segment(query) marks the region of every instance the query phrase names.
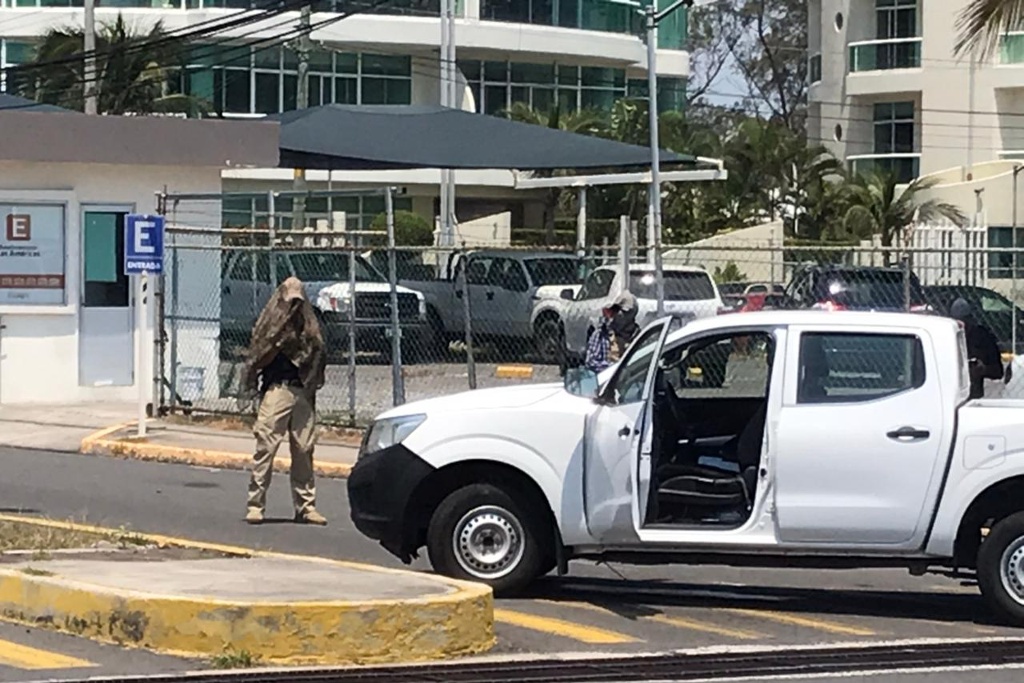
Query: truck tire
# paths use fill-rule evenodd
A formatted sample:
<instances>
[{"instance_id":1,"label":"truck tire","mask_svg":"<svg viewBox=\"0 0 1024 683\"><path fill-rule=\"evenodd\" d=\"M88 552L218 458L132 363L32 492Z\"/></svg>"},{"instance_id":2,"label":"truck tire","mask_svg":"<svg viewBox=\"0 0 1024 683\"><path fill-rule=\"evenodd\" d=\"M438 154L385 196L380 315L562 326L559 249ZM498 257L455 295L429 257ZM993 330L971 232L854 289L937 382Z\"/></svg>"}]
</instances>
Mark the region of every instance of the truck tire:
<instances>
[{"instance_id":1,"label":"truck tire","mask_svg":"<svg viewBox=\"0 0 1024 683\"><path fill-rule=\"evenodd\" d=\"M1024 626L1024 512L1017 512L1001 520L993 526L981 545L977 560L977 575L980 590L986 602L997 617L1016 626Z\"/></svg>"},{"instance_id":2,"label":"truck tire","mask_svg":"<svg viewBox=\"0 0 1024 683\"><path fill-rule=\"evenodd\" d=\"M429 524L427 536L427 550L432 567L440 574L454 578L488 584L498 594L509 595L522 589L544 573L548 545L544 524L504 490L491 484L472 484L456 490L447 496L434 511Z\"/></svg>"},{"instance_id":3,"label":"truck tire","mask_svg":"<svg viewBox=\"0 0 1024 683\"><path fill-rule=\"evenodd\" d=\"M566 354L564 330L559 320L555 319L547 319L539 322L536 327L534 341L537 354L543 362L553 364L563 363Z\"/></svg>"}]
</instances>

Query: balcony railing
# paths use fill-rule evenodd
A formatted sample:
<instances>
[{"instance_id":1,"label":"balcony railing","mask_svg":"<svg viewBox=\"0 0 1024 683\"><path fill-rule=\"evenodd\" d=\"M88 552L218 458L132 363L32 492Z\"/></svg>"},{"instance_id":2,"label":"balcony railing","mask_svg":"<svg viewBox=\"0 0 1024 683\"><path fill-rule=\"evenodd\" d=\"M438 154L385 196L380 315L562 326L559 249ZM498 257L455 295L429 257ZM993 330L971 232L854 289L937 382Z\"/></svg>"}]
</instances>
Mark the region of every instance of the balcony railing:
<instances>
[{"instance_id":1,"label":"balcony railing","mask_svg":"<svg viewBox=\"0 0 1024 683\"><path fill-rule=\"evenodd\" d=\"M822 79L822 57L820 53L817 53L810 56L808 66L808 80L809 84L814 84L820 82Z\"/></svg>"},{"instance_id":2,"label":"balcony railing","mask_svg":"<svg viewBox=\"0 0 1024 683\"><path fill-rule=\"evenodd\" d=\"M895 174L898 182L907 183L919 176L920 153L880 153L876 154L853 155L846 157L851 173L855 175L870 173L875 170L886 171Z\"/></svg>"},{"instance_id":3,"label":"balcony railing","mask_svg":"<svg viewBox=\"0 0 1024 683\"><path fill-rule=\"evenodd\" d=\"M911 37L857 42L849 44L849 72L853 73L882 70L917 68L921 67L921 37Z\"/></svg>"}]
</instances>

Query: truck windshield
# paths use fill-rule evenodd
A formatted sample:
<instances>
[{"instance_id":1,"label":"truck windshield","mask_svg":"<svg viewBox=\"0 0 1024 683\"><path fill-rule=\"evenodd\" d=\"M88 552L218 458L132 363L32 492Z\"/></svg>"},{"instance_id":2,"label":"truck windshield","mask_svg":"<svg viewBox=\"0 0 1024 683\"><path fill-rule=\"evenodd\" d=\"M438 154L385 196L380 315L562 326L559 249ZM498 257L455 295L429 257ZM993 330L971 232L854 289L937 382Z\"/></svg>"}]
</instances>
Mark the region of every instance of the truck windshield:
<instances>
[{"instance_id":1,"label":"truck windshield","mask_svg":"<svg viewBox=\"0 0 1024 683\"><path fill-rule=\"evenodd\" d=\"M709 300L715 298L715 290L710 277L707 273L699 271L664 271L664 294L666 300L677 301ZM631 272L629 291L639 299L656 299L657 295L654 272Z\"/></svg>"},{"instance_id":2,"label":"truck windshield","mask_svg":"<svg viewBox=\"0 0 1024 683\"><path fill-rule=\"evenodd\" d=\"M838 270L826 276L819 284L819 299L841 299L843 304L850 307L901 308L904 304L904 276L902 272L886 270ZM912 274L910 281L910 305L918 305L924 302L923 292L917 277Z\"/></svg>"},{"instance_id":3,"label":"truck windshield","mask_svg":"<svg viewBox=\"0 0 1024 683\"><path fill-rule=\"evenodd\" d=\"M295 276L305 282L347 282L349 278L349 254L340 252L311 252L309 253L292 253L288 254ZM385 282L384 278L365 261L362 256L357 255L355 259L355 278L357 282Z\"/></svg>"},{"instance_id":4,"label":"truck windshield","mask_svg":"<svg viewBox=\"0 0 1024 683\"><path fill-rule=\"evenodd\" d=\"M567 285L580 283L576 261L569 258L537 258L523 260L533 285L537 287L562 284Z\"/></svg>"}]
</instances>

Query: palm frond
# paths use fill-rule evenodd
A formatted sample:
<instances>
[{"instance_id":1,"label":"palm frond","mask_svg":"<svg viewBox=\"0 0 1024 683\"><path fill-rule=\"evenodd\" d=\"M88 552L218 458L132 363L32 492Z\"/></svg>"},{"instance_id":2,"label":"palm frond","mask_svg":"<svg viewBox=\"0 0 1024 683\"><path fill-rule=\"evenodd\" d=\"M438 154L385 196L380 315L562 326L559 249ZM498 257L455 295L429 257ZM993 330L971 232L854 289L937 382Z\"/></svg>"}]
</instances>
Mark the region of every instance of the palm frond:
<instances>
[{"instance_id":1,"label":"palm frond","mask_svg":"<svg viewBox=\"0 0 1024 683\"><path fill-rule=\"evenodd\" d=\"M958 57L972 54L979 59L988 59L998 50L1002 38L1007 32L1016 30L1024 24L1024 2L1020 0L971 0L958 14L955 24L957 35L953 51Z\"/></svg>"}]
</instances>

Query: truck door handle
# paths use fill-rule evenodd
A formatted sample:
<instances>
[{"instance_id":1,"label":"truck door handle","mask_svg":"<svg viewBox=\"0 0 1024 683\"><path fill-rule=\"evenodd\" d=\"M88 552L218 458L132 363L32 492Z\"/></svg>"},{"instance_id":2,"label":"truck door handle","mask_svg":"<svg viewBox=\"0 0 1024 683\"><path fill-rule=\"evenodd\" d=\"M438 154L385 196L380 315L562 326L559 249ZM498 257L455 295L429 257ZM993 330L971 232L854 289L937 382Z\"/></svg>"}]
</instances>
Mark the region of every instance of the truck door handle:
<instances>
[{"instance_id":1,"label":"truck door handle","mask_svg":"<svg viewBox=\"0 0 1024 683\"><path fill-rule=\"evenodd\" d=\"M455 293L456 298L462 299L463 298L463 294L462 290L457 290Z\"/></svg>"},{"instance_id":2,"label":"truck door handle","mask_svg":"<svg viewBox=\"0 0 1024 683\"><path fill-rule=\"evenodd\" d=\"M623 438L629 437L632 434L633 430L629 425L623 427L618 431L618 435Z\"/></svg>"},{"instance_id":3,"label":"truck door handle","mask_svg":"<svg viewBox=\"0 0 1024 683\"><path fill-rule=\"evenodd\" d=\"M493 291L490 291L486 292L486 297L489 301L494 299L494 293Z\"/></svg>"},{"instance_id":4,"label":"truck door handle","mask_svg":"<svg viewBox=\"0 0 1024 683\"><path fill-rule=\"evenodd\" d=\"M898 441L904 442L924 440L930 436L929 430L922 430L907 426L893 431L887 433L888 438Z\"/></svg>"},{"instance_id":5,"label":"truck door handle","mask_svg":"<svg viewBox=\"0 0 1024 683\"><path fill-rule=\"evenodd\" d=\"M225 294L229 294L231 293L231 289L229 285L228 287L227 285L223 287L223 293Z\"/></svg>"}]
</instances>

